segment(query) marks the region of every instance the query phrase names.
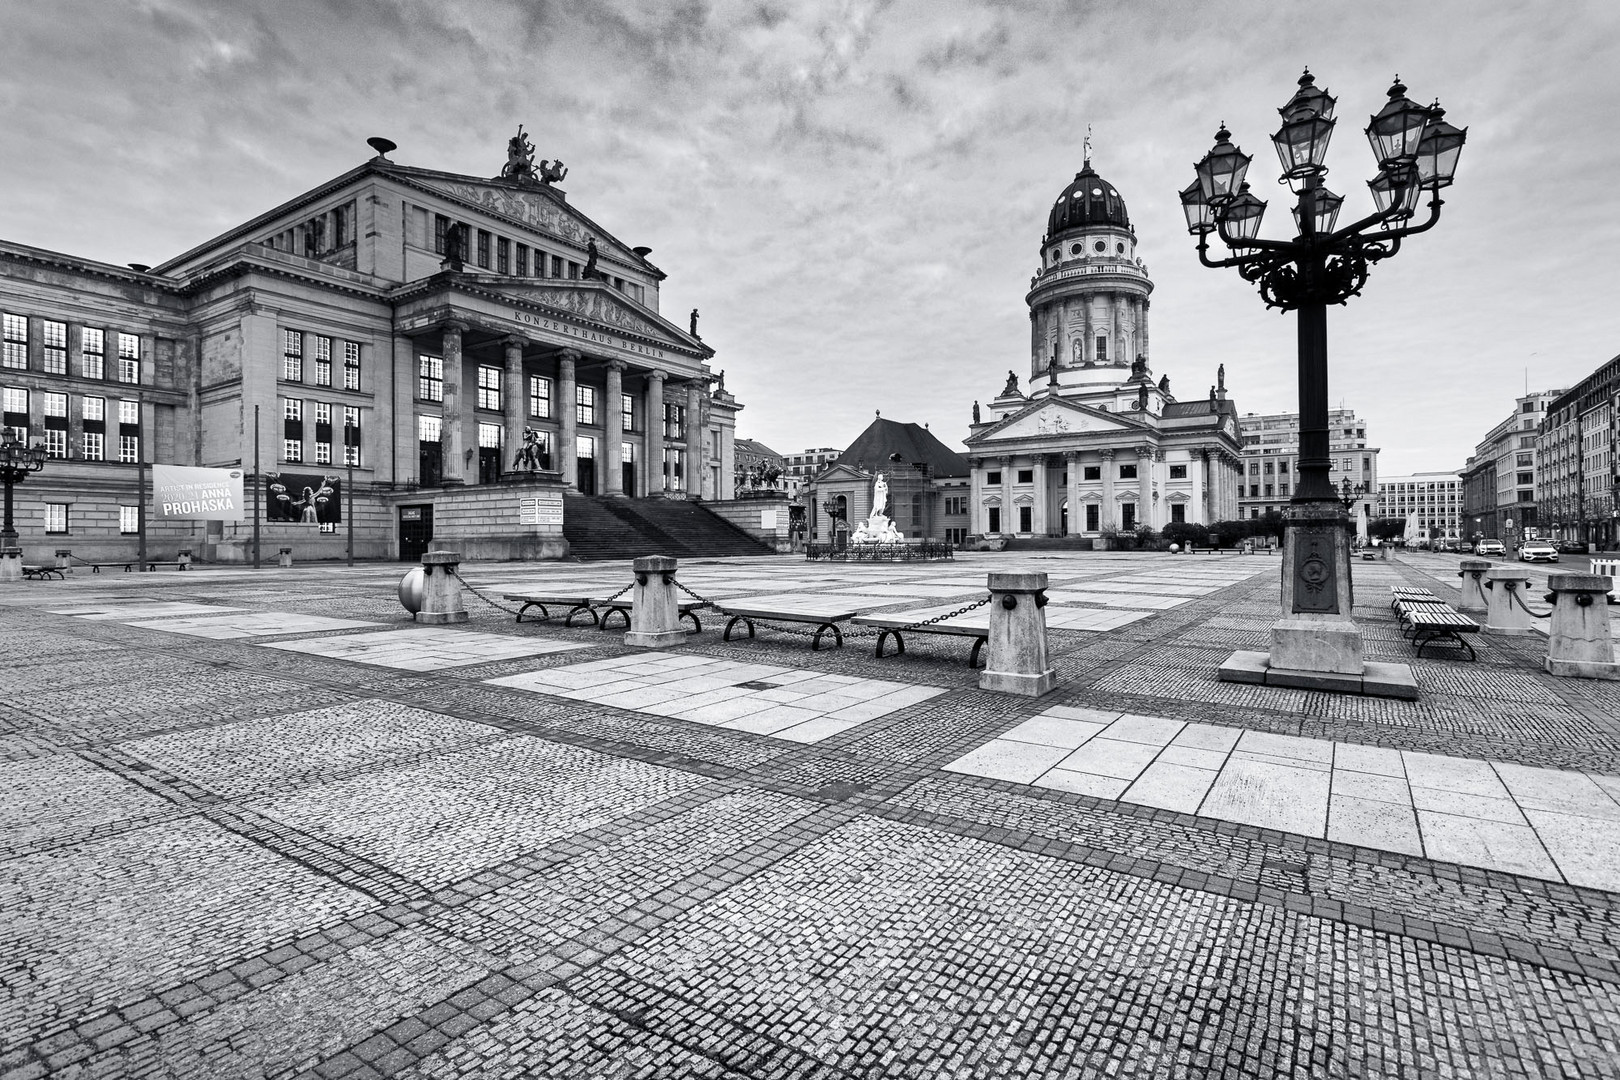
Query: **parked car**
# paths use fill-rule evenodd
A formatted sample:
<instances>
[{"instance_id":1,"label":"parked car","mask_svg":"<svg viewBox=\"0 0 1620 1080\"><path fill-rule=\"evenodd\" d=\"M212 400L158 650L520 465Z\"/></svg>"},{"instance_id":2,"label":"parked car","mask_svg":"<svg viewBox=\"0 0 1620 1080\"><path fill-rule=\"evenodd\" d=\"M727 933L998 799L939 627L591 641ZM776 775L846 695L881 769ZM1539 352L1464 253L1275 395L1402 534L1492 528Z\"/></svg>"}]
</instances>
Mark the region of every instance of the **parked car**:
<instances>
[{"instance_id":1,"label":"parked car","mask_svg":"<svg viewBox=\"0 0 1620 1080\"><path fill-rule=\"evenodd\" d=\"M999 535L977 534L968 534L960 547L965 550L984 551L1003 551L1006 546L1006 538Z\"/></svg>"},{"instance_id":2,"label":"parked car","mask_svg":"<svg viewBox=\"0 0 1620 1080\"><path fill-rule=\"evenodd\" d=\"M1558 541L1555 545L1557 551L1561 554L1583 554L1587 553L1587 543L1580 541L1567 540L1565 541Z\"/></svg>"},{"instance_id":3,"label":"parked car","mask_svg":"<svg viewBox=\"0 0 1620 1080\"><path fill-rule=\"evenodd\" d=\"M1476 542L1474 550L1476 555L1487 556L1492 555L1505 557L1506 551L1504 544L1498 539L1482 539Z\"/></svg>"},{"instance_id":4,"label":"parked car","mask_svg":"<svg viewBox=\"0 0 1620 1080\"><path fill-rule=\"evenodd\" d=\"M1519 547L1519 559L1526 562L1536 562L1540 561L1553 562L1559 562L1559 553L1554 544L1544 540L1528 540Z\"/></svg>"}]
</instances>

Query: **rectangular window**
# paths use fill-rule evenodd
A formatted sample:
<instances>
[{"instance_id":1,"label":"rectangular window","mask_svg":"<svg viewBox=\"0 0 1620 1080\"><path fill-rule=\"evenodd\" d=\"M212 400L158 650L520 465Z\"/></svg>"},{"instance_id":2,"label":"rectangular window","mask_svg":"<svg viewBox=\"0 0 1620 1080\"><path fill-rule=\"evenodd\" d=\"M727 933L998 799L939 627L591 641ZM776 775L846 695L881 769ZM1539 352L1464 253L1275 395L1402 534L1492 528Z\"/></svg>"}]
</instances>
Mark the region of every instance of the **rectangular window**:
<instances>
[{"instance_id":1,"label":"rectangular window","mask_svg":"<svg viewBox=\"0 0 1620 1080\"><path fill-rule=\"evenodd\" d=\"M68 510L69 504L46 502L45 507L44 521L46 534L68 534Z\"/></svg>"},{"instance_id":2,"label":"rectangular window","mask_svg":"<svg viewBox=\"0 0 1620 1080\"><path fill-rule=\"evenodd\" d=\"M88 461L103 461L105 453L104 433L99 431L95 432L85 431L83 435L83 444L82 451L84 459Z\"/></svg>"},{"instance_id":3,"label":"rectangular window","mask_svg":"<svg viewBox=\"0 0 1620 1080\"><path fill-rule=\"evenodd\" d=\"M491 235L488 231L479 229L476 235L476 263L481 268L488 269L490 265L490 245Z\"/></svg>"},{"instance_id":4,"label":"rectangular window","mask_svg":"<svg viewBox=\"0 0 1620 1080\"><path fill-rule=\"evenodd\" d=\"M529 416L536 418L548 418L552 415L551 404L551 381L548 377L536 376L531 376L529 391Z\"/></svg>"},{"instance_id":5,"label":"rectangular window","mask_svg":"<svg viewBox=\"0 0 1620 1080\"><path fill-rule=\"evenodd\" d=\"M578 280L580 272L580 264L570 260L567 264L567 277L571 280Z\"/></svg>"},{"instance_id":6,"label":"rectangular window","mask_svg":"<svg viewBox=\"0 0 1620 1080\"><path fill-rule=\"evenodd\" d=\"M1017 471L1017 484L1033 484L1033 469L1022 469Z\"/></svg>"},{"instance_id":7,"label":"rectangular window","mask_svg":"<svg viewBox=\"0 0 1620 1080\"><path fill-rule=\"evenodd\" d=\"M1123 464L1118 467L1118 477L1121 479L1137 479L1137 465L1133 464Z\"/></svg>"},{"instance_id":8,"label":"rectangular window","mask_svg":"<svg viewBox=\"0 0 1620 1080\"><path fill-rule=\"evenodd\" d=\"M316 441L315 446L315 455L314 459L316 464L330 464L332 460L332 444L328 442Z\"/></svg>"},{"instance_id":9,"label":"rectangular window","mask_svg":"<svg viewBox=\"0 0 1620 1080\"><path fill-rule=\"evenodd\" d=\"M67 395L63 393L47 392L42 395L43 413L48 423L53 419L59 418L65 421L67 414Z\"/></svg>"},{"instance_id":10,"label":"rectangular window","mask_svg":"<svg viewBox=\"0 0 1620 1080\"><path fill-rule=\"evenodd\" d=\"M684 450L677 447L666 447L664 454L664 467L667 489L674 491L684 490Z\"/></svg>"},{"instance_id":11,"label":"rectangular window","mask_svg":"<svg viewBox=\"0 0 1620 1080\"><path fill-rule=\"evenodd\" d=\"M1250 485L1249 490L1249 498L1259 498L1259 485Z\"/></svg>"},{"instance_id":12,"label":"rectangular window","mask_svg":"<svg viewBox=\"0 0 1620 1080\"><path fill-rule=\"evenodd\" d=\"M684 417L685 407L680 405L666 402L665 407L664 435L666 439L678 440L683 439Z\"/></svg>"},{"instance_id":13,"label":"rectangular window","mask_svg":"<svg viewBox=\"0 0 1620 1080\"><path fill-rule=\"evenodd\" d=\"M1028 506L1020 506L1018 509L1018 516L1019 520L1018 531L1022 533L1028 533L1032 532L1032 507Z\"/></svg>"},{"instance_id":14,"label":"rectangular window","mask_svg":"<svg viewBox=\"0 0 1620 1080\"><path fill-rule=\"evenodd\" d=\"M66 458L68 453L67 394L47 392L42 395L45 430L45 448L48 458Z\"/></svg>"},{"instance_id":15,"label":"rectangular window","mask_svg":"<svg viewBox=\"0 0 1620 1080\"><path fill-rule=\"evenodd\" d=\"M314 341L315 382L317 386L331 387L332 383L332 338L318 335L313 335Z\"/></svg>"},{"instance_id":16,"label":"rectangular window","mask_svg":"<svg viewBox=\"0 0 1620 1080\"><path fill-rule=\"evenodd\" d=\"M352 406L344 406L344 430L343 434L344 456L344 464L356 466L360 465L360 408Z\"/></svg>"},{"instance_id":17,"label":"rectangular window","mask_svg":"<svg viewBox=\"0 0 1620 1080\"><path fill-rule=\"evenodd\" d=\"M27 347L28 337L26 317L8 314L4 314L0 321L3 325L3 354L0 354L0 366L15 369L27 369Z\"/></svg>"},{"instance_id":18,"label":"rectangular window","mask_svg":"<svg viewBox=\"0 0 1620 1080\"><path fill-rule=\"evenodd\" d=\"M282 379L288 381L301 382L303 378L303 336L301 332L292 330L283 330L283 358Z\"/></svg>"},{"instance_id":19,"label":"rectangular window","mask_svg":"<svg viewBox=\"0 0 1620 1080\"><path fill-rule=\"evenodd\" d=\"M349 241L351 233L351 217L352 211L351 204L343 204L334 208L333 213L334 234L333 241L335 247L345 246Z\"/></svg>"},{"instance_id":20,"label":"rectangular window","mask_svg":"<svg viewBox=\"0 0 1620 1080\"><path fill-rule=\"evenodd\" d=\"M81 378L101 380L105 377L105 341L104 332L97 328L86 327L82 329L81 344Z\"/></svg>"},{"instance_id":21,"label":"rectangular window","mask_svg":"<svg viewBox=\"0 0 1620 1080\"><path fill-rule=\"evenodd\" d=\"M627 394L621 394L621 424L623 432L631 432L639 430L635 425L634 396Z\"/></svg>"},{"instance_id":22,"label":"rectangular window","mask_svg":"<svg viewBox=\"0 0 1620 1080\"><path fill-rule=\"evenodd\" d=\"M553 278L560 278L562 275L562 259L558 256L553 255L550 258L551 271L549 276Z\"/></svg>"},{"instance_id":23,"label":"rectangular window","mask_svg":"<svg viewBox=\"0 0 1620 1080\"><path fill-rule=\"evenodd\" d=\"M584 425L595 425L595 391L593 387L582 385L576 385L576 423Z\"/></svg>"},{"instance_id":24,"label":"rectangular window","mask_svg":"<svg viewBox=\"0 0 1620 1080\"><path fill-rule=\"evenodd\" d=\"M299 399L283 399L284 428L283 433L283 460L290 462L301 462L303 458L303 401Z\"/></svg>"},{"instance_id":25,"label":"rectangular window","mask_svg":"<svg viewBox=\"0 0 1620 1080\"><path fill-rule=\"evenodd\" d=\"M437 443L441 441L442 420L439 416L423 415L418 417L418 436L419 442L426 442Z\"/></svg>"},{"instance_id":26,"label":"rectangular window","mask_svg":"<svg viewBox=\"0 0 1620 1080\"><path fill-rule=\"evenodd\" d=\"M420 354L419 359L419 375L418 398L426 401L443 402L443 358Z\"/></svg>"},{"instance_id":27,"label":"rectangular window","mask_svg":"<svg viewBox=\"0 0 1620 1080\"><path fill-rule=\"evenodd\" d=\"M1101 467L1093 465L1083 466L1082 478L1087 481L1096 481L1101 479Z\"/></svg>"},{"instance_id":28,"label":"rectangular window","mask_svg":"<svg viewBox=\"0 0 1620 1080\"><path fill-rule=\"evenodd\" d=\"M1187 466L1184 464L1173 464L1169 466L1169 478L1173 480L1187 478Z\"/></svg>"},{"instance_id":29,"label":"rectangular window","mask_svg":"<svg viewBox=\"0 0 1620 1080\"><path fill-rule=\"evenodd\" d=\"M1094 503L1088 503L1085 507L1085 530L1089 532L1095 532L1099 530L1099 520L1100 508L1098 504Z\"/></svg>"},{"instance_id":30,"label":"rectangular window","mask_svg":"<svg viewBox=\"0 0 1620 1080\"><path fill-rule=\"evenodd\" d=\"M480 365L477 370L477 408L497 411L501 409L502 371L499 367Z\"/></svg>"},{"instance_id":31,"label":"rectangular window","mask_svg":"<svg viewBox=\"0 0 1620 1080\"><path fill-rule=\"evenodd\" d=\"M1171 511L1171 523L1184 523L1186 519L1186 508L1184 504L1180 503L1172 503L1170 507Z\"/></svg>"},{"instance_id":32,"label":"rectangular window","mask_svg":"<svg viewBox=\"0 0 1620 1080\"><path fill-rule=\"evenodd\" d=\"M125 535L138 533L140 525L140 506L122 505L119 507L120 527L120 532Z\"/></svg>"},{"instance_id":33,"label":"rectangular window","mask_svg":"<svg viewBox=\"0 0 1620 1080\"><path fill-rule=\"evenodd\" d=\"M443 255L446 251L446 240L450 222L448 217L436 214L434 220L434 244L433 249L435 253Z\"/></svg>"},{"instance_id":34,"label":"rectangular window","mask_svg":"<svg viewBox=\"0 0 1620 1080\"><path fill-rule=\"evenodd\" d=\"M1121 503L1121 526L1123 530L1129 532L1134 530L1136 526L1136 506L1133 502Z\"/></svg>"},{"instance_id":35,"label":"rectangular window","mask_svg":"<svg viewBox=\"0 0 1620 1080\"><path fill-rule=\"evenodd\" d=\"M478 426L478 444L481 449L499 449L502 445L503 429L501 425L481 422Z\"/></svg>"},{"instance_id":36,"label":"rectangular window","mask_svg":"<svg viewBox=\"0 0 1620 1080\"><path fill-rule=\"evenodd\" d=\"M103 461L105 453L105 398L85 396L82 400L83 434L83 457L89 461Z\"/></svg>"},{"instance_id":37,"label":"rectangular window","mask_svg":"<svg viewBox=\"0 0 1620 1080\"><path fill-rule=\"evenodd\" d=\"M1099 363L1107 362L1107 350L1108 340L1106 336L1100 334L1095 336L1095 360Z\"/></svg>"},{"instance_id":38,"label":"rectangular window","mask_svg":"<svg viewBox=\"0 0 1620 1080\"><path fill-rule=\"evenodd\" d=\"M361 347L359 343L353 342L344 342L344 389L357 391L361 389L360 377L361 361Z\"/></svg>"},{"instance_id":39,"label":"rectangular window","mask_svg":"<svg viewBox=\"0 0 1620 1080\"><path fill-rule=\"evenodd\" d=\"M140 380L140 341L137 335L118 333L117 337L118 359L118 381L123 383L138 384Z\"/></svg>"},{"instance_id":40,"label":"rectangular window","mask_svg":"<svg viewBox=\"0 0 1620 1080\"><path fill-rule=\"evenodd\" d=\"M1274 485L1270 484L1266 484L1264 487L1264 491L1265 497L1269 498L1274 497Z\"/></svg>"},{"instance_id":41,"label":"rectangular window","mask_svg":"<svg viewBox=\"0 0 1620 1080\"><path fill-rule=\"evenodd\" d=\"M501 237L496 240L496 269L499 274L505 275L510 273L510 242L507 238Z\"/></svg>"},{"instance_id":42,"label":"rectangular window","mask_svg":"<svg viewBox=\"0 0 1620 1080\"><path fill-rule=\"evenodd\" d=\"M1002 474L1000 470L986 472L985 482L987 486L999 486L1002 482Z\"/></svg>"},{"instance_id":43,"label":"rectangular window","mask_svg":"<svg viewBox=\"0 0 1620 1080\"><path fill-rule=\"evenodd\" d=\"M528 277L529 255L529 249L527 245L518 242L515 249L516 254L514 271L516 276L523 277Z\"/></svg>"},{"instance_id":44,"label":"rectangular window","mask_svg":"<svg viewBox=\"0 0 1620 1080\"><path fill-rule=\"evenodd\" d=\"M46 320L42 324L42 370L49 374L67 375L67 327L65 323Z\"/></svg>"},{"instance_id":45,"label":"rectangular window","mask_svg":"<svg viewBox=\"0 0 1620 1080\"><path fill-rule=\"evenodd\" d=\"M139 437L134 435L125 435L121 431L119 437L119 462L124 463L139 463Z\"/></svg>"}]
</instances>

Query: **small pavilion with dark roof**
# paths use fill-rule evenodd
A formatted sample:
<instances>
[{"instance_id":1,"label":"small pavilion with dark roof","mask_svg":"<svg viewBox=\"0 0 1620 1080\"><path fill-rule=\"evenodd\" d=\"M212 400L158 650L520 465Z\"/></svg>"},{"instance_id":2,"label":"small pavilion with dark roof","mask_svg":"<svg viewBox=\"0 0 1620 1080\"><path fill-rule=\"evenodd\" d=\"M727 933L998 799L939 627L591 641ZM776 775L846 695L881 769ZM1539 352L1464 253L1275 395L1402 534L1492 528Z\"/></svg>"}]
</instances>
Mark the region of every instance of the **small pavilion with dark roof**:
<instances>
[{"instance_id":1,"label":"small pavilion with dark roof","mask_svg":"<svg viewBox=\"0 0 1620 1080\"><path fill-rule=\"evenodd\" d=\"M886 420L879 416L853 441L840 458L811 480L806 495L812 539L832 539L837 529L853 528L871 514L873 486L879 472L884 475L889 491L889 504L884 511L907 539L946 539L959 543L968 530L967 502L969 467L965 457L946 446L923 425Z\"/></svg>"}]
</instances>

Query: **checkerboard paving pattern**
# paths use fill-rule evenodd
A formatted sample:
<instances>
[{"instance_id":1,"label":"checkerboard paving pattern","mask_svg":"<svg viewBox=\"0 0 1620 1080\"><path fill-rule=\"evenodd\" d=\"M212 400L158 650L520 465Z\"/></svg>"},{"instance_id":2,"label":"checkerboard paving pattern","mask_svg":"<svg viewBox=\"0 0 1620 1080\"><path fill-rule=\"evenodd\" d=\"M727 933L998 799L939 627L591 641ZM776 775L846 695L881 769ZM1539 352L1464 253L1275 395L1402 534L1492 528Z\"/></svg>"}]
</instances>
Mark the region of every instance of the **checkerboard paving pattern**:
<instances>
[{"instance_id":1,"label":"checkerboard paving pattern","mask_svg":"<svg viewBox=\"0 0 1620 1080\"><path fill-rule=\"evenodd\" d=\"M415 627L399 630L262 643L260 647L280 649L370 665L411 670L436 670L581 649L589 645L534 638L523 638L442 627Z\"/></svg>"},{"instance_id":2,"label":"checkerboard paving pattern","mask_svg":"<svg viewBox=\"0 0 1620 1080\"><path fill-rule=\"evenodd\" d=\"M490 684L525 690L804 743L816 743L865 722L945 693L943 688L816 672L769 664L737 662L700 656L653 652L641 656L617 657L488 680Z\"/></svg>"},{"instance_id":3,"label":"checkerboard paving pattern","mask_svg":"<svg viewBox=\"0 0 1620 1080\"><path fill-rule=\"evenodd\" d=\"M949 771L1150 806L1456 863L1608 890L1620 890L1620 778L1313 739L1109 711L1057 706L1025 721L944 767Z\"/></svg>"}]
</instances>

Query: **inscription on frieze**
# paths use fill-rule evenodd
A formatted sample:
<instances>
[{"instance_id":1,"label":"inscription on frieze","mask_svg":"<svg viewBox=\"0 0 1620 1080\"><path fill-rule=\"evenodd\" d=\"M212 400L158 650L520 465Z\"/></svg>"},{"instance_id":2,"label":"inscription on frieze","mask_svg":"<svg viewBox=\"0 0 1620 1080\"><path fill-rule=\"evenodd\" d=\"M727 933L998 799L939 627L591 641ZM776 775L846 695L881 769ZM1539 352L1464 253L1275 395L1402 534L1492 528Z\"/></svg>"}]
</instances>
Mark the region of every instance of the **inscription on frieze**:
<instances>
[{"instance_id":1,"label":"inscription on frieze","mask_svg":"<svg viewBox=\"0 0 1620 1080\"><path fill-rule=\"evenodd\" d=\"M1335 560L1335 538L1333 526L1317 527L1295 525L1291 530L1290 538L1295 544L1295 571L1293 612L1337 614L1339 610Z\"/></svg>"}]
</instances>

